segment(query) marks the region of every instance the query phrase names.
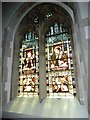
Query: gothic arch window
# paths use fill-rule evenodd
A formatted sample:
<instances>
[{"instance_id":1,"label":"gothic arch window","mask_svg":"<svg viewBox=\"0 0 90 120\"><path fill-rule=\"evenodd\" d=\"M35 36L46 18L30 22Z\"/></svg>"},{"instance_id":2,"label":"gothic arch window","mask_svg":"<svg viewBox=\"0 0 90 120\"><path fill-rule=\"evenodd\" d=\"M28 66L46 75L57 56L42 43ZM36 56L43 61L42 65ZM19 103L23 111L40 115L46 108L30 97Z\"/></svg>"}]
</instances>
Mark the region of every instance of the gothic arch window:
<instances>
[{"instance_id":1,"label":"gothic arch window","mask_svg":"<svg viewBox=\"0 0 90 120\"><path fill-rule=\"evenodd\" d=\"M18 92L18 96L37 96L39 92L38 88L39 86L39 81L38 83L39 78L38 74L39 70L39 65L38 61L39 63L38 56L38 37L35 33L31 32L27 32L26 34L25 32L24 39L21 44L20 52L19 65L19 81Z\"/></svg>"},{"instance_id":2,"label":"gothic arch window","mask_svg":"<svg viewBox=\"0 0 90 120\"><path fill-rule=\"evenodd\" d=\"M72 95L76 95L75 81L74 76L73 58L72 49L72 44L71 35L69 33L68 29L64 27L65 26L61 23L55 22L54 25L50 26L49 30L46 35L45 42L46 58L46 72L47 88L47 96L49 97L62 98L66 97L66 98L70 97L70 98L74 96Z\"/></svg>"},{"instance_id":3,"label":"gothic arch window","mask_svg":"<svg viewBox=\"0 0 90 120\"><path fill-rule=\"evenodd\" d=\"M43 91L46 92L48 97L57 97L61 98L66 97L73 97L73 95L76 95L75 80L74 69L73 65L74 61L73 61L71 33L70 32L72 21L70 15L61 7L57 5L53 4L46 3L44 4L38 5L32 10L28 13L22 21L19 27L21 31L23 33L24 38L21 44L20 52L19 65L19 79L18 92L18 96L38 96L38 95L42 98ZM43 55L42 63L40 63L39 59L40 61ZM40 50L41 50L42 53L40 55ZM42 51L40 48L44 49ZM45 56L44 52L46 52ZM42 66L41 64L43 64L43 68ZM44 71L45 69L46 67L46 71ZM46 64L45 62L46 59Z\"/></svg>"}]
</instances>

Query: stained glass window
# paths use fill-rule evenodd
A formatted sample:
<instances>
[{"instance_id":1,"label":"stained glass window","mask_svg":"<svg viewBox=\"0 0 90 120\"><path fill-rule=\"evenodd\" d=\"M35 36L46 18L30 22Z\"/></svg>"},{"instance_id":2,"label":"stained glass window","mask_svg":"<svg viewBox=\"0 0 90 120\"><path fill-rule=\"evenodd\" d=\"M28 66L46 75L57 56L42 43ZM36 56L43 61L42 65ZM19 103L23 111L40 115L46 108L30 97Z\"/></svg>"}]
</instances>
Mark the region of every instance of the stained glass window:
<instances>
[{"instance_id":1,"label":"stained glass window","mask_svg":"<svg viewBox=\"0 0 90 120\"><path fill-rule=\"evenodd\" d=\"M50 11L48 12L47 13L45 17L46 17L47 20L51 15L52 17L52 13Z\"/></svg>"},{"instance_id":2,"label":"stained glass window","mask_svg":"<svg viewBox=\"0 0 90 120\"><path fill-rule=\"evenodd\" d=\"M35 33L31 32L29 32L25 34L24 39L22 42L20 50L19 66L19 79L18 92L18 96L37 96L39 93L38 89L39 85L39 68L38 53L38 37Z\"/></svg>"},{"instance_id":3,"label":"stained glass window","mask_svg":"<svg viewBox=\"0 0 90 120\"><path fill-rule=\"evenodd\" d=\"M62 26L64 25L55 23L53 27L51 26L46 36L45 42L46 58L46 72L47 88L47 96L50 97L61 98L68 97L66 98L73 97L75 95L76 95L75 81L74 74L73 60L72 47L70 34L69 34L67 29Z\"/></svg>"}]
</instances>

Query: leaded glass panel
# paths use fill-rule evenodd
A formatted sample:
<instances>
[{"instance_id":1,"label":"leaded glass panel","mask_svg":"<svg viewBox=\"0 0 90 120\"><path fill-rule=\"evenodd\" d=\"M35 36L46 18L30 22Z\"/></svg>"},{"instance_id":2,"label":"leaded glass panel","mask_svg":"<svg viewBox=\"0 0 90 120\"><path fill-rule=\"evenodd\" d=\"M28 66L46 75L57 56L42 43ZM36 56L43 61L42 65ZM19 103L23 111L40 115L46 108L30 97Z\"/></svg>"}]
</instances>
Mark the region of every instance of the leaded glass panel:
<instances>
[{"instance_id":1,"label":"leaded glass panel","mask_svg":"<svg viewBox=\"0 0 90 120\"><path fill-rule=\"evenodd\" d=\"M54 28L54 30L53 34L52 34L47 33L45 41L46 58L46 72L47 88L47 96L52 97L62 98L67 97L74 97L72 96L76 94L75 82L74 75L73 59L72 50L71 42L70 37L70 35L68 33L66 28L64 28L62 24L58 25L59 24L55 23ZM49 31L50 32L52 33L52 26Z\"/></svg>"},{"instance_id":2,"label":"leaded glass panel","mask_svg":"<svg viewBox=\"0 0 90 120\"><path fill-rule=\"evenodd\" d=\"M25 36L24 40L22 41L22 45L20 49L19 67L19 79L18 92L18 96L28 96L32 97L33 96L37 96L39 92L38 90L39 84L39 74L38 76L39 72L38 74L39 70L39 62L38 58L39 60L38 55L39 57L38 50L38 39L37 35L33 34L35 33L30 32L28 33L26 33Z\"/></svg>"}]
</instances>

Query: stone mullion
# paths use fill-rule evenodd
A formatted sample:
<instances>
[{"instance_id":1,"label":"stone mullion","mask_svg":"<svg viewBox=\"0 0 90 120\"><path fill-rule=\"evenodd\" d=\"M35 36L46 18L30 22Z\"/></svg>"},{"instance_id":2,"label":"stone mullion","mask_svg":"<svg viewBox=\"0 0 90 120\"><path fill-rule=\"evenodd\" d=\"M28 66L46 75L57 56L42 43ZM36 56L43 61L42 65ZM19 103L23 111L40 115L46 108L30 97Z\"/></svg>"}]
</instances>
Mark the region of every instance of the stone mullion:
<instances>
[{"instance_id":1,"label":"stone mullion","mask_svg":"<svg viewBox=\"0 0 90 120\"><path fill-rule=\"evenodd\" d=\"M45 52L45 48L44 35L41 28L41 25L39 25L39 96L40 102L47 96L47 92L46 79L46 63Z\"/></svg>"}]
</instances>

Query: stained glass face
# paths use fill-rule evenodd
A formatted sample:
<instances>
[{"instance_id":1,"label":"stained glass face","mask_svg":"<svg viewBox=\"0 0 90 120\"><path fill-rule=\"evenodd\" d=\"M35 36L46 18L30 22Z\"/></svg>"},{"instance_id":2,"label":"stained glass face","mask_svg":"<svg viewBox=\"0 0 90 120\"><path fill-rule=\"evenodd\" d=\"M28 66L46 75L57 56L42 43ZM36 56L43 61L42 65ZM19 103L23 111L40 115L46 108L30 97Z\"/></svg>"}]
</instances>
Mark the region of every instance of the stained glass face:
<instances>
[{"instance_id":1,"label":"stained glass face","mask_svg":"<svg viewBox=\"0 0 90 120\"><path fill-rule=\"evenodd\" d=\"M46 36L46 45L45 43L46 50L46 72L47 88L47 96L52 97L62 98L67 97L73 97L73 95L76 95L75 81L74 76L73 58L72 49L71 40L67 30L61 25L63 24L58 25L56 22L53 27L52 25Z\"/></svg>"},{"instance_id":2,"label":"stained glass face","mask_svg":"<svg viewBox=\"0 0 90 120\"><path fill-rule=\"evenodd\" d=\"M33 96L37 96L39 92L38 90L39 84L38 79L39 81L38 71L39 73L38 65L39 67L38 58L38 38L34 33L30 32L31 33L26 33L23 42L22 40L22 45L20 49L19 67L19 79L18 92L18 96L28 96L32 97Z\"/></svg>"}]
</instances>

